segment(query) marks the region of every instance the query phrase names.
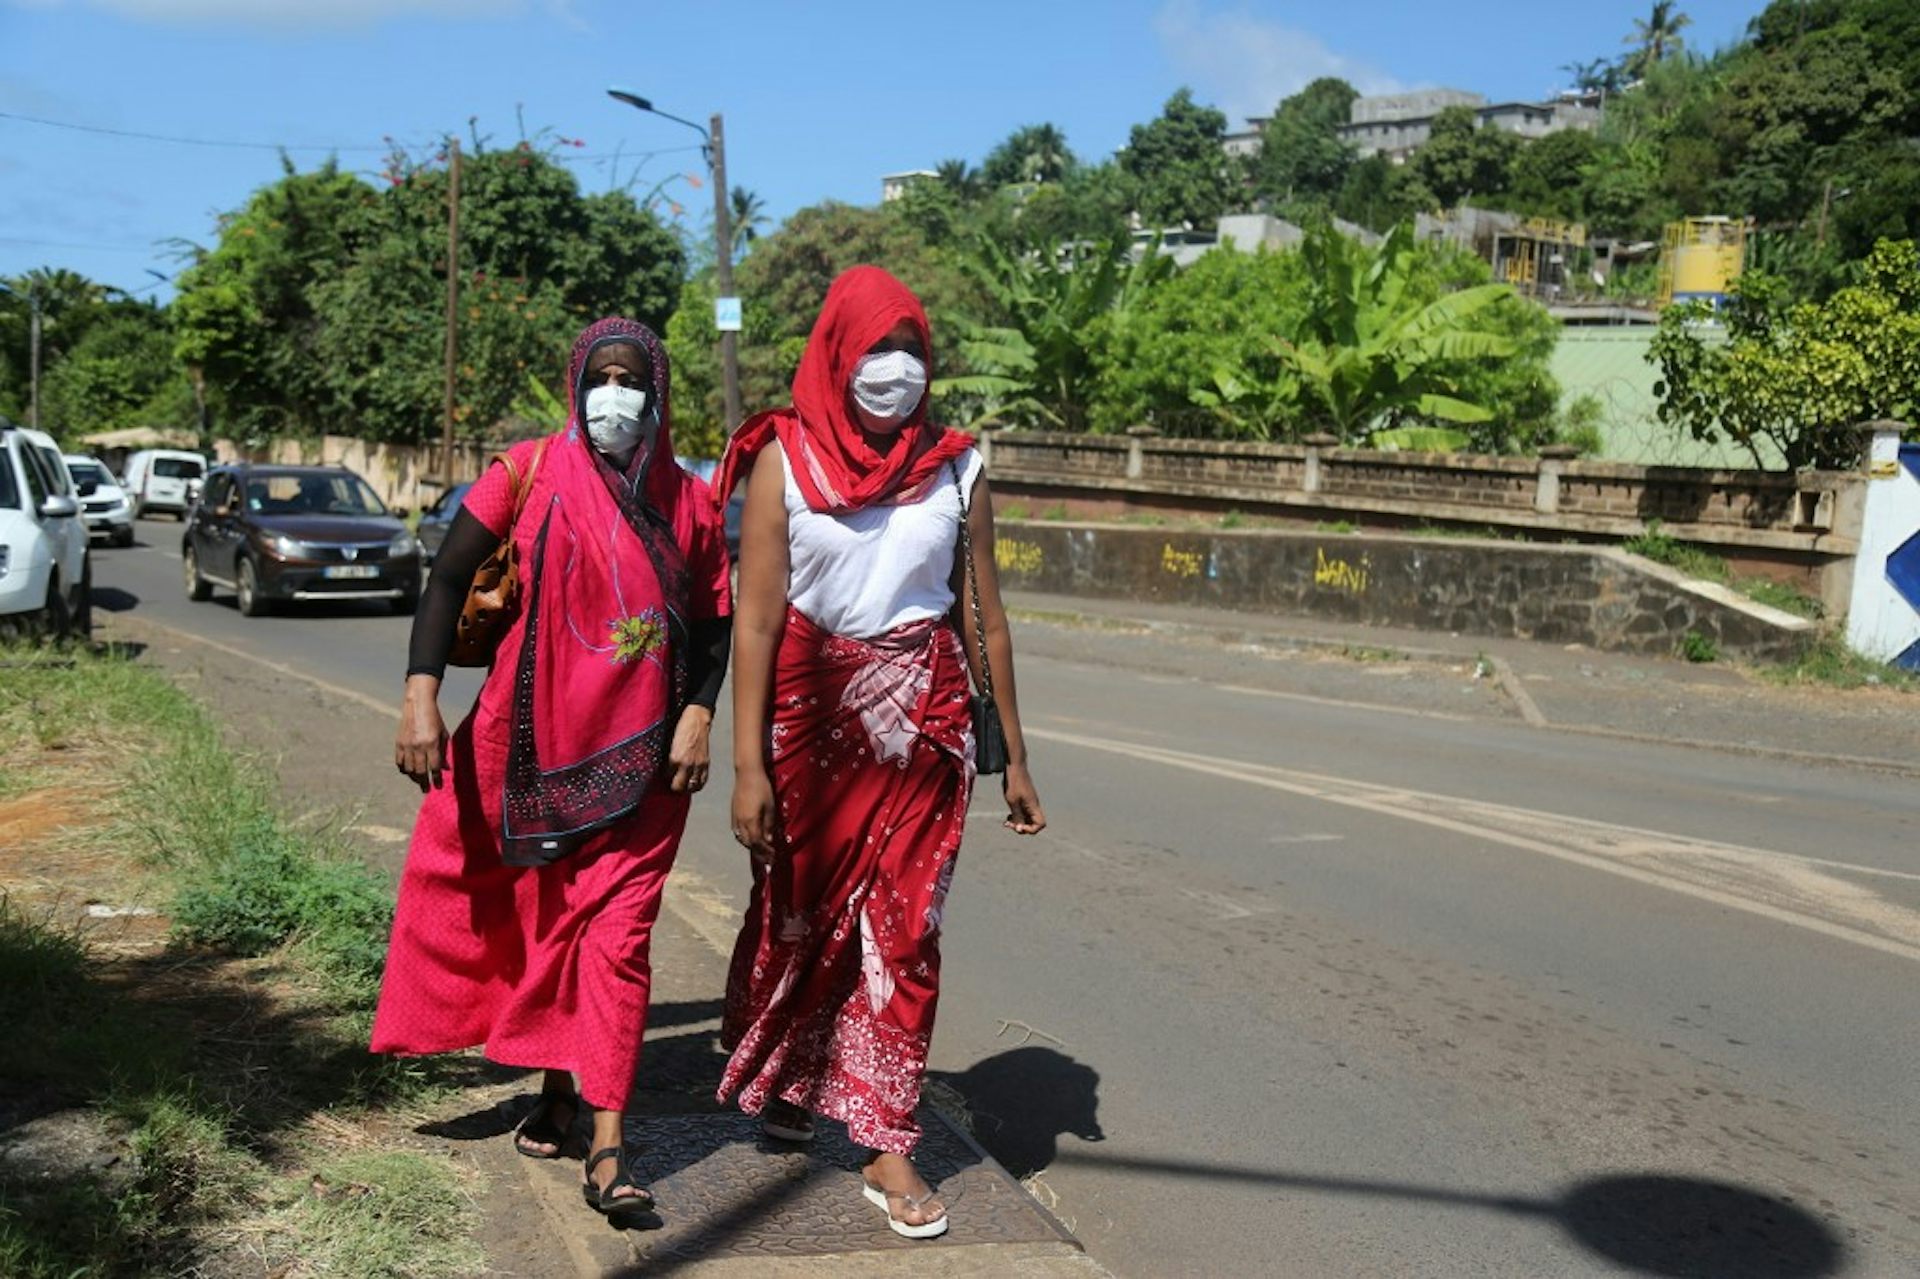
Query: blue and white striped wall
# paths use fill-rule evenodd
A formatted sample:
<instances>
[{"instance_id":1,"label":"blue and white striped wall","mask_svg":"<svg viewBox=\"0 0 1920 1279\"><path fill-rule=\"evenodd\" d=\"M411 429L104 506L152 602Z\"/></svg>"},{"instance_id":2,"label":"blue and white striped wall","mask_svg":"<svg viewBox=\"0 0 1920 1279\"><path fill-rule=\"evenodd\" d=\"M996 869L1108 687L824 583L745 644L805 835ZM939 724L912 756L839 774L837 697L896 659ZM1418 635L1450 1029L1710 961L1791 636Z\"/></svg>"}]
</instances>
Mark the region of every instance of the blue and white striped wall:
<instances>
[{"instance_id":1,"label":"blue and white striped wall","mask_svg":"<svg viewBox=\"0 0 1920 1279\"><path fill-rule=\"evenodd\" d=\"M1872 442L1860 548L1856 564L1847 628L1847 643L1860 654L1913 670L1920 670L1920 445L1902 444L1896 428L1875 431Z\"/></svg>"}]
</instances>

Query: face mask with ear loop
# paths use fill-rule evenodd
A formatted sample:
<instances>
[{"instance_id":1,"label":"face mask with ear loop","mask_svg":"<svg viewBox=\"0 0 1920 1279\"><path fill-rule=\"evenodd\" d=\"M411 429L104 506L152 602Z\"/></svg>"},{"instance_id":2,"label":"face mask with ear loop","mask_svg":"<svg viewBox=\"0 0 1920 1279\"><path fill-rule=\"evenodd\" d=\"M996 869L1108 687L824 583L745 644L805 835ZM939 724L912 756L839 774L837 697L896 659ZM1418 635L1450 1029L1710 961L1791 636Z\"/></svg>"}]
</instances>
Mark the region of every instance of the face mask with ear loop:
<instances>
[{"instance_id":1,"label":"face mask with ear loop","mask_svg":"<svg viewBox=\"0 0 1920 1279\"><path fill-rule=\"evenodd\" d=\"M611 457L629 460L640 445L649 441L657 432L659 421L657 412L651 409L649 392L637 388L603 385L590 388L585 395L583 413L589 440L598 451Z\"/></svg>"},{"instance_id":2,"label":"face mask with ear loop","mask_svg":"<svg viewBox=\"0 0 1920 1279\"><path fill-rule=\"evenodd\" d=\"M896 430L911 417L923 399L927 385L926 363L908 351L895 350L866 354L856 364L850 387L854 407L868 430L879 432Z\"/></svg>"}]
</instances>

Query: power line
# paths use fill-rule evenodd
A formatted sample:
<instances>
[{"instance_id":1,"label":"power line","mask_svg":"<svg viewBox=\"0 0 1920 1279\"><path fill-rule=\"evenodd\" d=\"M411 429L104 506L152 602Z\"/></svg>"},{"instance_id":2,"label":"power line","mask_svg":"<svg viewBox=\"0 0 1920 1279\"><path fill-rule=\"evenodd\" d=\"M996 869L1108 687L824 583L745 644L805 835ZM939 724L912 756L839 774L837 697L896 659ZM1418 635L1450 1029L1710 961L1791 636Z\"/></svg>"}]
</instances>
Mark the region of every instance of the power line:
<instances>
[{"instance_id":1,"label":"power line","mask_svg":"<svg viewBox=\"0 0 1920 1279\"><path fill-rule=\"evenodd\" d=\"M67 122L9 112L0 112L0 118L54 128L100 135L184 145L220 148L275 151L335 151L380 152L389 149L384 146L353 145L285 144L197 138L149 133Z\"/></svg>"},{"instance_id":2,"label":"power line","mask_svg":"<svg viewBox=\"0 0 1920 1279\"><path fill-rule=\"evenodd\" d=\"M157 244L138 245L129 243L115 244L67 242L5 236L0 236L0 244L42 248L54 248L76 250L154 253Z\"/></svg>"},{"instance_id":3,"label":"power line","mask_svg":"<svg viewBox=\"0 0 1920 1279\"><path fill-rule=\"evenodd\" d=\"M389 144L286 144L224 139L201 138L151 133L75 123L10 112L0 111L0 118L47 127L126 139L213 148L256 150L276 152L387 153L398 149ZM663 155L702 150L696 144L631 153L609 152L580 155L555 154L548 157L556 162L567 163L613 160L644 160Z\"/></svg>"}]
</instances>

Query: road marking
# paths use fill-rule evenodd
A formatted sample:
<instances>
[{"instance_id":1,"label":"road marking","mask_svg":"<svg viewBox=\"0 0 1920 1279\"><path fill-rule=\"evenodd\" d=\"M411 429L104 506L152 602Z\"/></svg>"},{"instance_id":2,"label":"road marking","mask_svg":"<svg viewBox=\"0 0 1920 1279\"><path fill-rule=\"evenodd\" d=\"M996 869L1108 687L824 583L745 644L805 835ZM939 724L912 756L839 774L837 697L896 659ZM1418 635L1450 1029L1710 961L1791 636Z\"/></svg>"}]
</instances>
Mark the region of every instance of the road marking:
<instances>
[{"instance_id":1,"label":"road marking","mask_svg":"<svg viewBox=\"0 0 1920 1279\"><path fill-rule=\"evenodd\" d=\"M397 706L352 689L326 681L290 666L257 655L240 648L148 618L127 619L127 625L152 629L183 641L199 644L229 656L255 664L286 677L301 681L337 697L343 698L386 718L397 716Z\"/></svg>"},{"instance_id":2,"label":"road marking","mask_svg":"<svg viewBox=\"0 0 1920 1279\"><path fill-rule=\"evenodd\" d=\"M1250 696L1299 702L1338 708L1464 723L1501 723L1497 717L1481 716L1344 699L1229 684L1219 684L1209 686L1220 692L1241 696Z\"/></svg>"},{"instance_id":3,"label":"road marking","mask_svg":"<svg viewBox=\"0 0 1920 1279\"><path fill-rule=\"evenodd\" d=\"M1031 737L1246 783L1508 845L1749 913L1911 961L1920 962L1920 913L1886 900L1859 885L1824 872L1830 868L1872 874L1874 868L1740 846L1399 787L1384 786L1286 768L1029 726L1024 730Z\"/></svg>"},{"instance_id":4,"label":"road marking","mask_svg":"<svg viewBox=\"0 0 1920 1279\"><path fill-rule=\"evenodd\" d=\"M1343 842L1347 837L1332 833L1303 833L1295 835L1278 835L1269 837L1267 842L1276 845L1286 845L1335 842Z\"/></svg>"}]
</instances>

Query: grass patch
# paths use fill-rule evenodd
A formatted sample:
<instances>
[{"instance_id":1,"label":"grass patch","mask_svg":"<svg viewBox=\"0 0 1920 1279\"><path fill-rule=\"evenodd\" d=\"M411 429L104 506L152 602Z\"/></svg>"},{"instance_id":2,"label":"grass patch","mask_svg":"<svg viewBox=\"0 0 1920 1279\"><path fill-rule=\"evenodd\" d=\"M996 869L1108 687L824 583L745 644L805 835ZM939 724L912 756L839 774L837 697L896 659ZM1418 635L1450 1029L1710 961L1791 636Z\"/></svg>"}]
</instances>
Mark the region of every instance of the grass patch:
<instances>
[{"instance_id":1,"label":"grass patch","mask_svg":"<svg viewBox=\"0 0 1920 1279\"><path fill-rule=\"evenodd\" d=\"M351 1204L316 1203L269 1211L276 1183L315 1152L308 1119L428 1099L471 1063L381 1062L364 1050L391 917L391 884L351 855L336 827L296 827L280 816L272 773L227 748L209 715L162 675L114 656L8 657L0 698L0 754L13 774L56 776L70 792L84 775L84 799L66 798L86 830L47 831L43 839L125 851L126 861L96 874L149 876L169 904L171 948L160 953L97 955L49 910L0 895L0 1074L31 1113L71 1117L90 1128L36 1175L0 1168L0 1274L31 1279L202 1271L213 1241L242 1232L283 1234L303 1273L453 1275L482 1269L457 1173L425 1155L387 1152L338 1175L369 1190ZM118 1164L97 1158L102 1149L123 1152Z\"/></svg>"},{"instance_id":2,"label":"grass patch","mask_svg":"<svg viewBox=\"0 0 1920 1279\"><path fill-rule=\"evenodd\" d=\"M457 1171L447 1163L409 1152L364 1152L339 1157L321 1165L284 1214L292 1234L307 1242L300 1254L302 1265L318 1273L344 1276L405 1275L412 1279L451 1279L484 1271L484 1256L472 1240L479 1216Z\"/></svg>"},{"instance_id":3,"label":"grass patch","mask_svg":"<svg viewBox=\"0 0 1920 1279\"><path fill-rule=\"evenodd\" d=\"M1737 580L1734 586L1756 602L1811 620L1819 620L1825 616L1825 608L1821 601L1792 586L1767 579L1752 578Z\"/></svg>"},{"instance_id":4,"label":"grass patch","mask_svg":"<svg viewBox=\"0 0 1920 1279\"><path fill-rule=\"evenodd\" d=\"M1314 531L1321 533L1344 534L1351 534L1360 531L1358 526L1354 521L1342 519L1343 520L1315 522Z\"/></svg>"},{"instance_id":5,"label":"grass patch","mask_svg":"<svg viewBox=\"0 0 1920 1279\"><path fill-rule=\"evenodd\" d=\"M1731 575L1726 561L1722 558L1679 541L1666 533L1660 520L1648 521L1643 533L1624 540L1621 546L1628 552L1671 567L1689 577L1721 583L1728 582Z\"/></svg>"},{"instance_id":6,"label":"grass patch","mask_svg":"<svg viewBox=\"0 0 1920 1279\"><path fill-rule=\"evenodd\" d=\"M1690 630L1683 634L1677 646L1677 654L1690 663L1710 663L1718 659L1717 643L1713 638L1696 631Z\"/></svg>"},{"instance_id":7,"label":"grass patch","mask_svg":"<svg viewBox=\"0 0 1920 1279\"><path fill-rule=\"evenodd\" d=\"M1904 692L1920 692L1920 675L1863 656L1850 649L1839 634L1827 633L1818 639L1793 662L1762 667L1758 672L1772 683L1788 686L1818 686L1843 689L1885 687Z\"/></svg>"},{"instance_id":8,"label":"grass patch","mask_svg":"<svg viewBox=\"0 0 1920 1279\"><path fill-rule=\"evenodd\" d=\"M1029 518L1029 509L1024 503L1016 502L1011 502L997 508L996 513L997 518L1008 520L1024 520Z\"/></svg>"},{"instance_id":9,"label":"grass patch","mask_svg":"<svg viewBox=\"0 0 1920 1279\"><path fill-rule=\"evenodd\" d=\"M1041 510L1040 519L1053 522L1065 521L1069 514L1068 509L1064 502L1057 502Z\"/></svg>"}]
</instances>

